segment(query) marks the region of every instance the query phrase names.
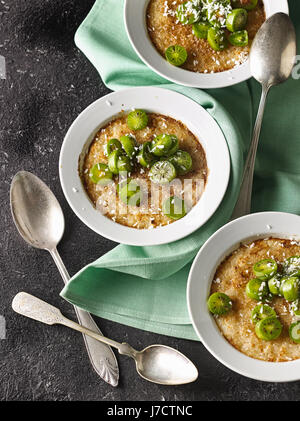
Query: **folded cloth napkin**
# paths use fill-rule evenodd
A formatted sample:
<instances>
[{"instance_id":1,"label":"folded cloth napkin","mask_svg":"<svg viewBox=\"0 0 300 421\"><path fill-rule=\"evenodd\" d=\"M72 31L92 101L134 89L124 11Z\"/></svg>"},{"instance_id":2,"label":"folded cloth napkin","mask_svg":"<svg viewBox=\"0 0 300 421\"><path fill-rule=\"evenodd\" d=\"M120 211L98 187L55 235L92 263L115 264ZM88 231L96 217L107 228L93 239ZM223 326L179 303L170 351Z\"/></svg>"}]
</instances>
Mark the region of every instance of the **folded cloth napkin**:
<instances>
[{"instance_id":1,"label":"folded cloth napkin","mask_svg":"<svg viewBox=\"0 0 300 421\"><path fill-rule=\"evenodd\" d=\"M101 317L138 328L172 336L190 339L197 339L190 322L186 304L186 284L191 262L205 240L230 218L237 196L242 173L243 161L249 142L254 113L260 93L258 84L253 81L222 89L211 90L207 93L198 89L182 87L169 82L154 73L141 62L132 48L126 34L123 21L123 0L97 0L89 14L76 33L75 42L97 69L105 84L114 91L134 86L154 85L173 90L189 97L204 107L215 119L226 137L231 157L231 177L225 197L219 208L206 224L197 231L184 239L165 245L146 247L139 247L120 245L84 268L74 276L61 293L62 297L82 308ZM299 164L300 144L298 140L300 125L298 114L300 103L300 81L291 79L286 83L273 89L269 98L258 154L254 186L253 211L278 210L300 213L300 198L297 194L300 183L300 173ZM291 5L291 15L296 18L300 11L300 3L293 1ZM298 25L298 39L300 39L300 25Z\"/></svg>"}]
</instances>

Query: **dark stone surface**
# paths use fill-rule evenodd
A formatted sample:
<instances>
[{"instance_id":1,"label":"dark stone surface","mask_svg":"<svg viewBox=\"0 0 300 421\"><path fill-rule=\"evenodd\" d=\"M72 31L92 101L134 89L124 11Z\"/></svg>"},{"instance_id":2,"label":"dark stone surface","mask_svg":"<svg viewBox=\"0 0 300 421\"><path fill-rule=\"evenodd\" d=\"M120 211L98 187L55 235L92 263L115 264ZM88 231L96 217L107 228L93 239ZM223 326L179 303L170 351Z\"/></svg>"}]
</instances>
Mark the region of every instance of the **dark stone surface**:
<instances>
[{"instance_id":1,"label":"dark stone surface","mask_svg":"<svg viewBox=\"0 0 300 421\"><path fill-rule=\"evenodd\" d=\"M76 29L93 4L92 0L5 0L0 2L0 55L5 56L7 65L7 80L0 80L1 112L0 142L1 193L1 237L1 278L0 315L5 316L7 324L7 338L0 341L0 400L221 400L299 400L300 383L284 384L266 384L244 378L223 367L198 343L161 336L141 331L104 320L97 319L103 333L116 339L126 338L132 345L140 348L152 343L162 343L178 348L193 360L198 366L200 375L196 383L180 387L163 387L145 382L136 375L132 361L124 357L118 357L121 375L119 387L114 389L98 378L89 364L81 336L63 327L49 327L14 314L11 309L12 298L20 290L32 293L61 308L65 315L74 318L73 308L58 295L62 287L62 282L49 254L27 246L17 233L12 221L9 206L9 188L12 177L20 168L32 171L42 178L51 188L62 205L66 220L66 232L59 248L66 265L71 274L112 248L115 244L93 233L75 216L64 199L58 176L58 160L60 148L66 130L78 113L94 100L108 92L94 69L73 43L73 37Z\"/></svg>"}]
</instances>

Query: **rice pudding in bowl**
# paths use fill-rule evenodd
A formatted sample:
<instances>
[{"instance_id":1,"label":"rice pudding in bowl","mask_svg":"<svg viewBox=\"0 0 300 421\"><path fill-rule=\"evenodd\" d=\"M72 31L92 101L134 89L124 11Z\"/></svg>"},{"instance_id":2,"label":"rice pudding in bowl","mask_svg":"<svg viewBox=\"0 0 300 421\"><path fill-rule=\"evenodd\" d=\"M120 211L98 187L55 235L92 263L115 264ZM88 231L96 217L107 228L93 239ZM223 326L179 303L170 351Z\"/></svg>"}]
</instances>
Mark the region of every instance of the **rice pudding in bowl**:
<instances>
[{"instance_id":1,"label":"rice pudding in bowl","mask_svg":"<svg viewBox=\"0 0 300 421\"><path fill-rule=\"evenodd\" d=\"M251 46L252 38L264 20L276 13L289 13L287 0L260 0L253 10L245 10L237 20L241 23L243 15L247 17L247 23L245 28L234 32L242 32L237 34L224 28L226 37L221 42L225 41L227 47L217 52L208 44L208 35L206 25L203 26L202 17L197 23L185 23L185 12L180 14L184 23L176 19L174 8L186 3L182 0L176 0L176 3L171 0L166 1L160 0L125 0L124 7L124 18L126 31L133 48L146 65L158 74L171 81L182 85L207 89L229 86L239 83L251 77L250 65L247 57ZM169 63L166 58L166 49L176 46L175 51L171 48L168 54L174 64L178 57L187 59L180 67ZM218 39L218 35L212 28L209 38L213 46ZM243 9L245 4L240 8L238 3L232 3L234 9ZM244 46L232 45L227 37L236 42ZM231 26L234 19L228 24L231 29L244 26ZM209 8L216 2L206 2ZM192 25L196 25L194 31L200 38L195 37ZM146 12L151 9L151 14ZM185 52L181 53L183 47Z\"/></svg>"},{"instance_id":2,"label":"rice pudding in bowl","mask_svg":"<svg viewBox=\"0 0 300 421\"><path fill-rule=\"evenodd\" d=\"M130 113L123 113L98 131L91 144L85 156L80 159L80 174L86 191L95 207L114 222L139 229L152 229L172 223L184 216L200 199L205 187L208 171L205 153L199 141L183 123L170 117L154 113L147 113L142 110L137 110ZM135 116L139 119L145 118L146 124L135 130L127 124L131 116ZM108 171L103 171L104 180L110 175L107 183L103 182L103 178L95 178L95 171L98 172L98 167ZM126 164L124 168L114 168L117 153L117 167L123 159ZM132 146L130 150L125 151L126 145ZM130 187L132 187L132 196L130 197ZM160 179L160 175L167 178Z\"/></svg>"},{"instance_id":3,"label":"rice pudding in bowl","mask_svg":"<svg viewBox=\"0 0 300 421\"><path fill-rule=\"evenodd\" d=\"M275 238L265 238L241 245L222 262L217 269L211 286L209 303L214 314L214 300L216 305L221 293L229 297L231 304L222 315L215 314L215 322L226 340L237 349L250 357L266 361L278 362L289 361L300 358L300 322L298 327L299 334L293 332L294 325L300 318L299 296L300 288L298 275L300 275L300 243L294 240ZM258 322L269 317L268 325L266 320L262 323ZM258 267L264 267L260 272L254 269Z\"/></svg>"},{"instance_id":4,"label":"rice pudding in bowl","mask_svg":"<svg viewBox=\"0 0 300 421\"><path fill-rule=\"evenodd\" d=\"M206 73L222 72L233 68L245 62L248 58L252 40L260 27L266 19L264 7L262 0L243 0L236 2L228 0L150 0L147 10L147 29L152 42L159 53L173 64L172 57L168 58L168 52L173 46L182 47L184 56L180 62L178 58L178 65L185 69L193 72Z\"/></svg>"},{"instance_id":5,"label":"rice pudding in bowl","mask_svg":"<svg viewBox=\"0 0 300 421\"><path fill-rule=\"evenodd\" d=\"M162 244L183 238L199 228L211 217L220 204L225 193L230 175L230 161L226 140L218 125L205 109L184 95L165 89L153 87L138 87L115 92L99 99L84 110L75 120L67 132L60 152L59 170L62 189L70 205L76 214L83 222L97 233L116 242L139 246ZM154 215L140 212L142 207L147 206L144 201L147 197L151 205L152 191L144 192L144 188L152 178L151 184L163 191L169 201L169 210L161 196ZM117 205L124 206L126 213L113 214L113 208L107 208L106 198L102 194L114 197ZM175 183L175 178L180 182L185 179L195 181L189 186L184 186L185 198ZM137 116L133 110L145 110L146 116L142 114ZM145 127L136 130L140 117ZM199 192L192 187L197 184L197 180L201 181ZM128 118L132 112L131 121L128 126ZM188 192L192 186L191 201ZM122 176L127 169L126 179ZM156 153L151 149L156 146ZM178 198L172 202L173 196Z\"/></svg>"},{"instance_id":6,"label":"rice pudding in bowl","mask_svg":"<svg viewBox=\"0 0 300 421\"><path fill-rule=\"evenodd\" d=\"M199 337L207 349L221 362L229 368L245 376L263 381L278 382L299 380L300 353L299 288L298 270L300 246L300 216L278 212L263 212L236 219L218 230L202 247L192 266L188 280L187 297L189 311L193 325Z\"/></svg>"}]
</instances>

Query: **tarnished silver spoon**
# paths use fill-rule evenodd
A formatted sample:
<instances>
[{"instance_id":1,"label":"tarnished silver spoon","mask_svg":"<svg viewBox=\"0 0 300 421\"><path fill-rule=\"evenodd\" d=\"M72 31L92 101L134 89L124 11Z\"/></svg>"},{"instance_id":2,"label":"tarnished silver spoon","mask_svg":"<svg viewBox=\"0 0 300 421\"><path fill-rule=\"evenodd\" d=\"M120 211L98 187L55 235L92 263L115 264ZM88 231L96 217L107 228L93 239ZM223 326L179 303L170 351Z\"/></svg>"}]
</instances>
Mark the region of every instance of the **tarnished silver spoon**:
<instances>
[{"instance_id":1,"label":"tarnished silver spoon","mask_svg":"<svg viewBox=\"0 0 300 421\"><path fill-rule=\"evenodd\" d=\"M254 39L251 47L250 56L250 64L252 76L262 85L262 94L256 121L253 132L253 136L247 158L239 196L231 218L234 219L250 213L254 168L258 143L261 129L266 100L270 88L287 80L291 74L295 60L296 50L296 36L293 24L289 16L283 13L278 13L273 15L261 26Z\"/></svg>"},{"instance_id":2,"label":"tarnished silver spoon","mask_svg":"<svg viewBox=\"0 0 300 421\"><path fill-rule=\"evenodd\" d=\"M59 309L31 295L24 292L19 292L14 298L12 304L13 310L20 314L49 325L58 324L64 325L91 337L103 343L118 349L119 353L130 357L134 359L136 364L136 370L141 377L151 382L166 385L176 385L189 383L194 381L198 378L198 373L197 369L191 361L180 352L167 346L161 345L152 345L147 347L141 351L137 351L126 343L120 343L105 337L78 324L64 317L61 313Z\"/></svg>"},{"instance_id":3,"label":"tarnished silver spoon","mask_svg":"<svg viewBox=\"0 0 300 421\"><path fill-rule=\"evenodd\" d=\"M63 213L59 203L49 187L33 174L25 171L20 171L14 177L11 184L10 196L11 210L15 224L20 234L26 242L35 247L49 251L55 262L65 283L69 281L70 277L59 255L56 247L63 235L65 225ZM100 377L113 386L117 386L119 377L118 363L111 348L84 335L84 339L89 357L93 367ZM101 334L99 329L89 313L75 307L75 310L79 323Z\"/></svg>"}]
</instances>

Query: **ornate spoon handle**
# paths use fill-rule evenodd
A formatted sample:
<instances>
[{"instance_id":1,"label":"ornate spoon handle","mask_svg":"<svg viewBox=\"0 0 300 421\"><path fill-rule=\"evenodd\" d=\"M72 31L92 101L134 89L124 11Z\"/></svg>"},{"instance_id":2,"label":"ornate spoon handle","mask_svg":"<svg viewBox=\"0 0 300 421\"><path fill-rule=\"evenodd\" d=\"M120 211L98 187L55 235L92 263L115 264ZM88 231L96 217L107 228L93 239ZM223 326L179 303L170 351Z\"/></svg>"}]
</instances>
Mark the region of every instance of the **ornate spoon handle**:
<instances>
[{"instance_id":1,"label":"ornate spoon handle","mask_svg":"<svg viewBox=\"0 0 300 421\"><path fill-rule=\"evenodd\" d=\"M125 355L135 358L138 352L132 348L128 343L120 343L109 338L105 337L97 332L93 331L88 328L77 323L63 316L59 309L36 297L25 292L19 292L14 298L12 302L12 308L17 313L35 320L49 325L60 324L87 335L95 340L118 349L119 353Z\"/></svg>"},{"instance_id":2,"label":"ornate spoon handle","mask_svg":"<svg viewBox=\"0 0 300 421\"><path fill-rule=\"evenodd\" d=\"M96 340L89 336L83 333L83 336L90 361L94 369L102 379L113 386L118 386L119 373L118 364L115 355L109 346ZM84 326L90 330L103 336L100 330L89 313L74 306L75 311L80 325ZM54 260L65 283L66 284L71 279L64 264L56 248L50 251L50 252Z\"/></svg>"},{"instance_id":3,"label":"ornate spoon handle","mask_svg":"<svg viewBox=\"0 0 300 421\"><path fill-rule=\"evenodd\" d=\"M269 90L269 86L263 85L261 98L260 102L257 116L254 128L253 133L252 139L247 157L243 176L239 194L231 219L235 219L241 216L249 214L251 210L251 203L253 180L254 169L257 149L260 135L264 112L267 95Z\"/></svg>"}]
</instances>

